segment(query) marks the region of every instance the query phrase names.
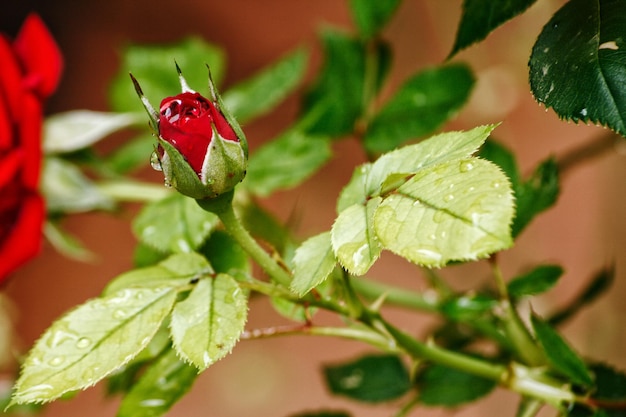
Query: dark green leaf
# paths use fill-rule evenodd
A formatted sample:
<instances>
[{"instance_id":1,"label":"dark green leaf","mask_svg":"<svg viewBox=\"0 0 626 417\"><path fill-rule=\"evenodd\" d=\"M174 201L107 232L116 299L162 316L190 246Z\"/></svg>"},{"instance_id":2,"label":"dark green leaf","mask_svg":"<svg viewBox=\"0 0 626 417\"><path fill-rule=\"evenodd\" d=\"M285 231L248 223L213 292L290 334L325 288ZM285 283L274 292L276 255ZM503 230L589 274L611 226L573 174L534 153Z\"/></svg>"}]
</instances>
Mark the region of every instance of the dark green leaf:
<instances>
[{"instance_id":1,"label":"dark green leaf","mask_svg":"<svg viewBox=\"0 0 626 417\"><path fill-rule=\"evenodd\" d=\"M167 350L155 363L150 366L121 402L117 417L156 417L162 415L190 389L198 374L196 368L186 364L179 359L173 350Z\"/></svg>"},{"instance_id":2,"label":"dark green leaf","mask_svg":"<svg viewBox=\"0 0 626 417\"><path fill-rule=\"evenodd\" d=\"M389 20L400 4L402 0L351 0L350 5L355 23L363 37L370 38L376 35L384 26Z\"/></svg>"},{"instance_id":3,"label":"dark green leaf","mask_svg":"<svg viewBox=\"0 0 626 417\"><path fill-rule=\"evenodd\" d=\"M549 324L535 316L532 316L532 322L535 334L547 357L554 369L564 376L570 378L573 383L588 387L593 384L593 379L583 360L578 355L554 329Z\"/></svg>"},{"instance_id":4,"label":"dark green leaf","mask_svg":"<svg viewBox=\"0 0 626 417\"><path fill-rule=\"evenodd\" d=\"M309 133L337 137L353 132L356 122L362 115L365 105L364 101L366 77L366 64L368 52L374 56L370 59L375 63L376 72L373 77L374 82L372 93L378 89L389 66L390 56L388 47L382 43L369 51L364 43L340 32L328 29L324 31L321 35L324 46L324 65L311 90L306 94L303 104L302 126Z\"/></svg>"},{"instance_id":5,"label":"dark green leaf","mask_svg":"<svg viewBox=\"0 0 626 417\"><path fill-rule=\"evenodd\" d=\"M278 138L266 144L251 155L248 167L245 183L250 191L257 195L266 196L279 189L284 189L296 186L308 178L329 160L332 154L329 138L322 136L312 136L296 130L292 130L283 134Z\"/></svg>"},{"instance_id":6,"label":"dark green leaf","mask_svg":"<svg viewBox=\"0 0 626 417\"><path fill-rule=\"evenodd\" d=\"M563 268L557 265L542 265L525 274L517 277L508 283L508 292L511 297L515 299L516 298L543 293L554 286L563 273Z\"/></svg>"},{"instance_id":7,"label":"dark green leaf","mask_svg":"<svg viewBox=\"0 0 626 417\"><path fill-rule=\"evenodd\" d=\"M500 303L499 301L487 295L476 294L458 297L444 302L441 307L443 313L451 319L461 321L475 319L476 317L488 312Z\"/></svg>"},{"instance_id":8,"label":"dark green leaf","mask_svg":"<svg viewBox=\"0 0 626 417\"><path fill-rule=\"evenodd\" d=\"M224 57L222 51L216 47L205 42L199 38L186 38L178 43L166 46L128 45L122 53L122 64L112 83L110 90L110 104L115 111L124 112L144 112L143 106L138 98L128 74L132 73L139 82L145 95L157 109L162 99L180 93L181 89L175 66L176 61L180 67L190 87L206 96L208 92L208 73L205 64L210 66L213 80L218 85L223 76L225 68Z\"/></svg>"},{"instance_id":9,"label":"dark green leaf","mask_svg":"<svg viewBox=\"0 0 626 417\"><path fill-rule=\"evenodd\" d=\"M556 201L560 191L558 168L556 161L553 159L548 159L539 165L529 179L524 182L519 184L514 190L516 198L516 216L513 222L512 229L512 235L515 237L528 225L535 216L552 206Z\"/></svg>"},{"instance_id":10,"label":"dark green leaf","mask_svg":"<svg viewBox=\"0 0 626 417\"><path fill-rule=\"evenodd\" d=\"M200 251L206 256L214 270L218 273L230 273L231 270L236 270L250 272L251 266L249 258L247 254L233 239L230 235L223 231L217 229L210 237L201 248Z\"/></svg>"},{"instance_id":11,"label":"dark green leaf","mask_svg":"<svg viewBox=\"0 0 626 417\"><path fill-rule=\"evenodd\" d=\"M626 374L607 365L603 364L592 364L591 369L595 377L595 388L588 403L598 409L592 410L579 406L574 407L567 415L569 417L626 417L626 409L623 404L626 404Z\"/></svg>"},{"instance_id":12,"label":"dark green leaf","mask_svg":"<svg viewBox=\"0 0 626 417\"><path fill-rule=\"evenodd\" d=\"M456 53L472 44L480 41L486 38L488 34L502 24L520 14L533 4L537 0L501 0L497 1L471 0L465 0L463 3L463 11L461 21L459 25L454 45L448 58L453 57Z\"/></svg>"},{"instance_id":13,"label":"dark green leaf","mask_svg":"<svg viewBox=\"0 0 626 417\"><path fill-rule=\"evenodd\" d=\"M305 50L299 50L285 57L252 77L230 88L221 96L226 107L237 119L241 124L270 110L286 97L296 87L303 77L306 68L307 56Z\"/></svg>"},{"instance_id":14,"label":"dark green leaf","mask_svg":"<svg viewBox=\"0 0 626 417\"><path fill-rule=\"evenodd\" d=\"M217 224L218 220L216 215L207 212L200 208L195 201L180 194L176 193L165 199L151 203L145 206L133 222L133 231L141 242L162 252L189 252L198 248L210 234Z\"/></svg>"},{"instance_id":15,"label":"dark green leaf","mask_svg":"<svg viewBox=\"0 0 626 417\"><path fill-rule=\"evenodd\" d=\"M502 144L489 138L485 142L479 151L478 156L484 158L493 162L501 168L510 180L514 189L519 186L520 177L519 169L513 153Z\"/></svg>"},{"instance_id":16,"label":"dark green leaf","mask_svg":"<svg viewBox=\"0 0 626 417\"><path fill-rule=\"evenodd\" d=\"M401 360L396 355L370 355L346 364L324 367L324 373L328 387L334 394L346 396L352 399L371 403L387 401L400 397L410 390L411 384L408 372Z\"/></svg>"},{"instance_id":17,"label":"dark green leaf","mask_svg":"<svg viewBox=\"0 0 626 417\"><path fill-rule=\"evenodd\" d=\"M429 366L419 374L417 381L419 393L419 401L427 405L451 407L476 400L490 393L496 387L496 382L491 380L472 375L458 370L446 367L442 365L435 364Z\"/></svg>"},{"instance_id":18,"label":"dark green leaf","mask_svg":"<svg viewBox=\"0 0 626 417\"><path fill-rule=\"evenodd\" d=\"M365 134L364 143L368 150L374 152L382 152L390 150L400 145L407 140L418 138L433 132L454 115L467 100L474 83L474 79L470 69L464 64L452 64L422 71L406 81L389 101L371 121Z\"/></svg>"},{"instance_id":19,"label":"dark green leaf","mask_svg":"<svg viewBox=\"0 0 626 417\"><path fill-rule=\"evenodd\" d=\"M165 252L158 251L151 246L139 242L135 248L133 255L133 263L136 268L139 268L148 266L153 265L165 259L169 255Z\"/></svg>"},{"instance_id":20,"label":"dark green leaf","mask_svg":"<svg viewBox=\"0 0 626 417\"><path fill-rule=\"evenodd\" d=\"M270 244L273 249L283 256L283 259L288 260L290 259L296 246L294 238L292 237L289 229L253 200L249 200L244 202L238 207L241 220L245 227L249 230L251 234L261 239Z\"/></svg>"},{"instance_id":21,"label":"dark green leaf","mask_svg":"<svg viewBox=\"0 0 626 417\"><path fill-rule=\"evenodd\" d=\"M608 127L622 135L626 135L626 91L623 87L626 81L626 0L571 0L562 7L544 27L533 48L530 60L530 85L536 100L549 108L552 107L559 116L568 120L598 123Z\"/></svg>"}]
</instances>

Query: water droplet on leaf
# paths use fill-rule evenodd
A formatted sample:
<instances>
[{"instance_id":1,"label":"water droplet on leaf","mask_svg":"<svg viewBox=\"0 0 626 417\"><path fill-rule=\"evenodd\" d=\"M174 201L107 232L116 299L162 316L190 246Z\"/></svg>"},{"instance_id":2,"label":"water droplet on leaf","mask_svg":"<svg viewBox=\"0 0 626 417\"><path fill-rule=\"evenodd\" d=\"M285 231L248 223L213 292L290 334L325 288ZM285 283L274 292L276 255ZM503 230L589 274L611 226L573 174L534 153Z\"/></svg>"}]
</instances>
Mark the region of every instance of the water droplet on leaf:
<instances>
[{"instance_id":1,"label":"water droplet on leaf","mask_svg":"<svg viewBox=\"0 0 626 417\"><path fill-rule=\"evenodd\" d=\"M86 348L91 345L91 341L90 339L86 337L81 337L76 343L76 347L81 348Z\"/></svg>"}]
</instances>

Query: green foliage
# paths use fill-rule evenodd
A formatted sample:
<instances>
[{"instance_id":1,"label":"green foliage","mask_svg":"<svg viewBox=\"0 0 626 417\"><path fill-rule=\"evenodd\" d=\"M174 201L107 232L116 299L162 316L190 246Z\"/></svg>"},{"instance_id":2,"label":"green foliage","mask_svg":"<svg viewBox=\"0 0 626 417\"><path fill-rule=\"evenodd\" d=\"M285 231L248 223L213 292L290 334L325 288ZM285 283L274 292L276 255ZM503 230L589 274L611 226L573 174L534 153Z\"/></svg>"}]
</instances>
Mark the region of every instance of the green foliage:
<instances>
[{"instance_id":1,"label":"green foliage","mask_svg":"<svg viewBox=\"0 0 626 417\"><path fill-rule=\"evenodd\" d=\"M364 145L369 152L380 152L392 150L407 140L421 137L432 133L455 114L468 99L474 83L474 79L471 70L464 64L450 64L420 71L405 82L369 123L364 138Z\"/></svg>"},{"instance_id":2,"label":"green foliage","mask_svg":"<svg viewBox=\"0 0 626 417\"><path fill-rule=\"evenodd\" d=\"M201 371L229 353L238 340L240 335L244 328L247 316L247 298L233 277L222 273L213 278L199 281L186 299L176 304L172 314L170 326L174 347L179 357L191 364Z\"/></svg>"},{"instance_id":3,"label":"green foliage","mask_svg":"<svg viewBox=\"0 0 626 417\"><path fill-rule=\"evenodd\" d=\"M400 397L411 389L411 384L406 367L396 355L367 355L356 360L345 364L324 367L324 373L328 387L334 394L346 396L354 400L372 403L387 401Z\"/></svg>"},{"instance_id":4,"label":"green foliage","mask_svg":"<svg viewBox=\"0 0 626 417\"><path fill-rule=\"evenodd\" d=\"M555 111L560 117L568 120L598 123L608 127L622 135L626 135L626 93L623 87L626 71L623 49L626 45L626 10L624 1L601 0L597 1L571 0L564 5L550 20L543 29L534 46L530 60L530 86L536 100Z\"/></svg>"},{"instance_id":5,"label":"green foliage","mask_svg":"<svg viewBox=\"0 0 626 417\"><path fill-rule=\"evenodd\" d=\"M174 403L190 390L198 374L197 369L180 361L174 351L167 349L154 363L150 365L137 382L124 397L118 411L117 417L155 417L163 415Z\"/></svg>"},{"instance_id":6,"label":"green foliage","mask_svg":"<svg viewBox=\"0 0 626 417\"><path fill-rule=\"evenodd\" d=\"M128 45L122 52L122 63L111 85L109 99L112 109L119 112L144 112L143 107L127 75L131 73L141 82L142 90L150 102L159 103L166 97L173 96L181 92L179 81L175 68L175 61L184 72L186 79L191 86L204 86L200 93L207 96L208 90L208 73L205 66L197 63L205 63L210 66L213 80L218 84L223 77L225 70L225 63L223 52L218 48L198 38L191 37L169 46L156 45L152 46L138 45Z\"/></svg>"},{"instance_id":7,"label":"green foliage","mask_svg":"<svg viewBox=\"0 0 626 417\"><path fill-rule=\"evenodd\" d=\"M274 140L266 144L253 153L250 159L245 184L252 193L262 196L266 196L277 190L290 188L298 185L308 178L330 159L332 155L329 138L324 136L313 136L297 130L289 130Z\"/></svg>"},{"instance_id":8,"label":"green foliage","mask_svg":"<svg viewBox=\"0 0 626 417\"><path fill-rule=\"evenodd\" d=\"M231 271L236 271L251 272L251 266L249 257L245 251L225 231L217 230L211 234L209 238L199 250L209 261L214 270L218 273L231 273Z\"/></svg>"},{"instance_id":9,"label":"green foliage","mask_svg":"<svg viewBox=\"0 0 626 417\"><path fill-rule=\"evenodd\" d=\"M482 315L488 313L499 304L498 300L489 296L481 294L477 294L475 295L465 295L447 300L442 303L441 309L442 313L456 321L465 321L475 319Z\"/></svg>"},{"instance_id":10,"label":"green foliage","mask_svg":"<svg viewBox=\"0 0 626 417\"><path fill-rule=\"evenodd\" d=\"M367 83L371 83L372 90L377 91L388 68L390 60L388 46L381 44L375 44L373 48L368 48L364 42L335 30L327 29L322 32L321 36L324 47L324 65L310 90L305 96L303 104L304 108L301 122L303 127L308 133L338 137L352 133L357 121L362 115L365 109L364 96ZM368 61L375 70L369 71Z\"/></svg>"},{"instance_id":11,"label":"green foliage","mask_svg":"<svg viewBox=\"0 0 626 417\"><path fill-rule=\"evenodd\" d=\"M122 145L113 152L107 156L106 161L108 167L113 171L120 174L126 173L134 169L145 165L148 157L155 149L157 142L153 134L142 134L128 141Z\"/></svg>"},{"instance_id":12,"label":"green foliage","mask_svg":"<svg viewBox=\"0 0 626 417\"><path fill-rule=\"evenodd\" d=\"M380 0L376 1L364 0L350 0L350 5L355 23L361 35L365 38L370 38L376 36L389 20L400 5L401 0Z\"/></svg>"},{"instance_id":13,"label":"green foliage","mask_svg":"<svg viewBox=\"0 0 626 417\"><path fill-rule=\"evenodd\" d=\"M253 118L261 115L272 109L281 101L296 87L303 77L306 68L307 56L304 50L297 50L256 74L251 78L237 84L226 91L222 96L223 102L228 109L241 124Z\"/></svg>"},{"instance_id":14,"label":"green foliage","mask_svg":"<svg viewBox=\"0 0 626 417\"><path fill-rule=\"evenodd\" d=\"M511 298L516 299L527 296L543 293L553 287L563 273L563 268L558 265L542 265L535 268L529 272L520 276L516 277L508 283L507 288L508 293Z\"/></svg>"},{"instance_id":15,"label":"green foliage","mask_svg":"<svg viewBox=\"0 0 626 417\"><path fill-rule=\"evenodd\" d=\"M508 0L493 2L486 2L479 0L464 0L462 17L458 29L453 48L449 55L450 58L461 50L471 45L484 39L495 29L507 21L522 13L537 0Z\"/></svg>"},{"instance_id":16,"label":"green foliage","mask_svg":"<svg viewBox=\"0 0 626 417\"><path fill-rule=\"evenodd\" d=\"M179 288L173 281L169 286L162 286L158 288L132 288L124 289L104 297L91 300L68 313L52 325L37 342L25 360L20 378L16 381L13 403L44 402L51 401L66 393L91 386L130 360L147 346L174 304Z\"/></svg>"},{"instance_id":17,"label":"green foliage","mask_svg":"<svg viewBox=\"0 0 626 417\"><path fill-rule=\"evenodd\" d=\"M496 387L496 382L441 365L434 364L428 366L420 372L417 378L417 383L419 395L419 401L425 405L453 407L469 402L474 401L490 393Z\"/></svg>"},{"instance_id":18,"label":"green foliage","mask_svg":"<svg viewBox=\"0 0 626 417\"><path fill-rule=\"evenodd\" d=\"M201 209L193 200L176 193L164 199L146 205L135 219L133 223L133 231L141 242L162 252L168 253L183 252L189 252L198 248L205 240L216 226L218 220L216 216Z\"/></svg>"},{"instance_id":19,"label":"green foliage","mask_svg":"<svg viewBox=\"0 0 626 417\"><path fill-rule=\"evenodd\" d=\"M331 246L330 237L330 233L325 232L308 239L296 250L294 258L294 269L293 280L291 283L291 290L300 296L302 296L325 280L335 268L336 262Z\"/></svg>"},{"instance_id":20,"label":"green foliage","mask_svg":"<svg viewBox=\"0 0 626 417\"><path fill-rule=\"evenodd\" d=\"M555 370L571 379L574 383L588 387L593 385L593 379L584 362L565 341L549 324L533 315L532 322L537 339L544 350L548 359Z\"/></svg>"},{"instance_id":21,"label":"green foliage","mask_svg":"<svg viewBox=\"0 0 626 417\"><path fill-rule=\"evenodd\" d=\"M405 147L382 156L375 163L358 168L339 199L340 214L332 230L333 249L341 264L352 273L361 275L366 272L378 256L382 247L418 264L428 266L442 266L452 260L476 259L512 245L509 229L513 213L513 201L509 182L500 170L489 162L469 156L482 144L494 126L488 126L465 132L454 132L435 136L418 144Z\"/></svg>"}]
</instances>

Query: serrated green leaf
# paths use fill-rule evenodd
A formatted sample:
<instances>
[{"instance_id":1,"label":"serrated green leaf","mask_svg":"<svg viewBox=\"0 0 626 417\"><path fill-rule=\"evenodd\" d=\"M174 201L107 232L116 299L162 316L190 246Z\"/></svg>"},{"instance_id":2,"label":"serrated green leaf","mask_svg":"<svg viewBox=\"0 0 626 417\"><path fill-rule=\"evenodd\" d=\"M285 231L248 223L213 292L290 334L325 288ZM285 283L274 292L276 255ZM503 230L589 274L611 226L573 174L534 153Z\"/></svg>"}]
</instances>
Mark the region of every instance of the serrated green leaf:
<instances>
[{"instance_id":1,"label":"serrated green leaf","mask_svg":"<svg viewBox=\"0 0 626 417\"><path fill-rule=\"evenodd\" d=\"M553 287L563 273L563 268L557 265L541 265L526 274L519 276L510 281L507 286L508 295L513 298L520 298L526 296L538 294L542 293Z\"/></svg>"},{"instance_id":2,"label":"serrated green leaf","mask_svg":"<svg viewBox=\"0 0 626 417\"><path fill-rule=\"evenodd\" d=\"M270 110L291 93L303 78L307 61L307 54L304 50L300 49L276 62L250 78L230 88L221 96L226 107L237 119L241 124Z\"/></svg>"},{"instance_id":3,"label":"serrated green leaf","mask_svg":"<svg viewBox=\"0 0 626 417\"><path fill-rule=\"evenodd\" d=\"M230 273L230 271L238 271L251 272L251 263L248 255L228 233L217 229L209 238L201 248L200 251L206 256L214 270L218 273Z\"/></svg>"},{"instance_id":4,"label":"serrated green leaf","mask_svg":"<svg viewBox=\"0 0 626 417\"><path fill-rule=\"evenodd\" d=\"M375 1L367 0L350 0L350 6L354 20L361 34L365 38L370 38L376 35L382 29L392 16L401 2L401 0L379 0Z\"/></svg>"},{"instance_id":5,"label":"serrated green leaf","mask_svg":"<svg viewBox=\"0 0 626 417\"><path fill-rule=\"evenodd\" d=\"M180 357L194 366L201 371L229 353L235 345L244 329L247 316L247 297L233 277L225 274L218 274L215 278L201 279L186 299L175 306L172 314L170 327L174 348Z\"/></svg>"},{"instance_id":6,"label":"serrated green leaf","mask_svg":"<svg viewBox=\"0 0 626 417\"><path fill-rule=\"evenodd\" d=\"M327 384L332 393L345 396L355 400L372 403L387 401L400 397L411 389L411 383L408 372L401 360L396 355L368 355L349 363L333 366L324 366L324 373Z\"/></svg>"},{"instance_id":7,"label":"serrated green leaf","mask_svg":"<svg viewBox=\"0 0 626 417\"><path fill-rule=\"evenodd\" d=\"M383 247L417 264L432 267L440 267L453 260L474 260L511 246L510 226L513 215L513 197L509 182L500 169L490 162L474 158L446 162L421 169L409 180L381 203L374 217L374 228Z\"/></svg>"},{"instance_id":8,"label":"serrated green leaf","mask_svg":"<svg viewBox=\"0 0 626 417\"><path fill-rule=\"evenodd\" d=\"M93 385L112 372L126 363L146 347L170 311L176 299L177 289L173 286L153 289L136 288L123 290L103 298L93 299L71 311L57 321L45 332L32 349L24 363L20 377L16 384L13 403L49 402L68 392L83 389Z\"/></svg>"},{"instance_id":9,"label":"serrated green leaf","mask_svg":"<svg viewBox=\"0 0 626 417\"><path fill-rule=\"evenodd\" d=\"M623 51L626 46L626 2L622 0L570 0L558 11L545 26L533 47L529 64L531 89L537 101L554 110L563 119L597 123L610 128L622 135L626 135L626 91L623 87L626 76L626 56Z\"/></svg>"},{"instance_id":10,"label":"serrated green leaf","mask_svg":"<svg viewBox=\"0 0 626 417\"><path fill-rule=\"evenodd\" d=\"M75 213L101 209L106 210L111 210L114 206L114 201L109 197L100 192L98 188L91 180L86 177L76 165L56 157L46 157L44 163L41 188L46 200L47 210L51 212L56 212Z\"/></svg>"},{"instance_id":11,"label":"serrated green leaf","mask_svg":"<svg viewBox=\"0 0 626 417\"><path fill-rule=\"evenodd\" d=\"M593 379L583 360L579 356L556 331L548 323L533 315L531 318L534 331L537 338L553 368L561 374L571 379L573 383L588 387L593 386Z\"/></svg>"},{"instance_id":12,"label":"serrated green leaf","mask_svg":"<svg viewBox=\"0 0 626 417\"><path fill-rule=\"evenodd\" d=\"M325 280L330 275L336 264L336 260L331 247L331 243L330 232L324 232L308 239L299 246L295 253L294 260L294 270L293 279L290 285L291 290L301 297Z\"/></svg>"},{"instance_id":13,"label":"serrated green leaf","mask_svg":"<svg viewBox=\"0 0 626 417\"><path fill-rule=\"evenodd\" d=\"M146 205L132 223L133 232L141 242L162 252L190 252L198 248L214 229L218 222L217 216L200 208L195 201L180 194L176 193L164 199Z\"/></svg>"},{"instance_id":14,"label":"serrated green leaf","mask_svg":"<svg viewBox=\"0 0 626 417\"><path fill-rule=\"evenodd\" d=\"M360 40L351 37L336 30L326 29L321 34L324 50L324 64L313 86L305 96L303 104L304 113L301 117L301 125L309 134L327 135L333 137L338 137L351 133L357 120L362 116L365 105L364 101L366 64L369 52L372 65L378 71L372 76L373 82L371 93L375 93L380 87L389 67L390 59L390 50L385 44L378 43L368 50L367 45Z\"/></svg>"},{"instance_id":15,"label":"serrated green leaf","mask_svg":"<svg viewBox=\"0 0 626 417\"><path fill-rule=\"evenodd\" d=\"M46 118L43 131L43 148L46 153L59 153L70 152L90 146L114 132L137 124L145 120L143 113L110 113L85 110L77 110L56 114Z\"/></svg>"},{"instance_id":16,"label":"serrated green leaf","mask_svg":"<svg viewBox=\"0 0 626 417\"><path fill-rule=\"evenodd\" d=\"M162 99L179 94L181 89L174 62L180 66L190 87L204 95L208 96L208 74L205 64L210 66L213 80L217 85L224 75L225 65L223 52L213 45L207 43L199 38L189 37L177 43L165 46L128 45L122 52L122 64L112 82L109 96L111 107L117 112L144 112L142 104L138 98L128 74L132 73L139 82L145 95L154 107L158 107Z\"/></svg>"},{"instance_id":17,"label":"serrated green leaf","mask_svg":"<svg viewBox=\"0 0 626 417\"><path fill-rule=\"evenodd\" d=\"M474 83L474 78L470 68L463 64L450 64L444 66L423 70L406 81L393 96L373 118L370 122L364 137L364 145L369 152L384 152L395 148L410 139L415 139L433 132L454 115L467 100Z\"/></svg>"},{"instance_id":18,"label":"serrated green leaf","mask_svg":"<svg viewBox=\"0 0 626 417\"><path fill-rule=\"evenodd\" d=\"M368 198L368 193L366 188L366 184L372 165L371 163L367 163L360 166L355 169L351 178L347 185L342 190L338 198L336 210L338 214L354 204L365 204Z\"/></svg>"},{"instance_id":19,"label":"serrated green leaf","mask_svg":"<svg viewBox=\"0 0 626 417\"><path fill-rule=\"evenodd\" d=\"M496 386L496 381L483 378L441 365L435 364L429 366L419 374L417 381L419 390L419 398L420 402L427 405L453 407L458 405L476 400L490 393Z\"/></svg>"},{"instance_id":20,"label":"serrated green leaf","mask_svg":"<svg viewBox=\"0 0 626 417\"><path fill-rule=\"evenodd\" d=\"M512 227L512 235L515 237L540 213L551 207L556 203L560 190L558 166L555 160L550 158L539 165L528 180L520 183L514 190L516 198L516 215Z\"/></svg>"},{"instance_id":21,"label":"serrated green leaf","mask_svg":"<svg viewBox=\"0 0 626 417\"><path fill-rule=\"evenodd\" d=\"M470 45L486 38L489 33L507 21L522 13L533 4L537 0L508 0L493 2L485 2L481 0L464 0L462 17L458 29L454 45L448 57L449 58Z\"/></svg>"},{"instance_id":22,"label":"serrated green leaf","mask_svg":"<svg viewBox=\"0 0 626 417\"><path fill-rule=\"evenodd\" d=\"M277 190L291 188L299 184L308 178L330 159L332 155L329 138L322 136L312 136L296 130L290 130L274 140L264 145L251 155L248 166L245 184L252 193L262 196L266 196Z\"/></svg>"},{"instance_id":23,"label":"serrated green leaf","mask_svg":"<svg viewBox=\"0 0 626 417\"><path fill-rule=\"evenodd\" d=\"M174 351L169 349L151 365L123 399L116 417L157 417L162 415L187 392L191 389L192 385L198 374L196 369L178 359Z\"/></svg>"},{"instance_id":24,"label":"serrated green leaf","mask_svg":"<svg viewBox=\"0 0 626 417\"><path fill-rule=\"evenodd\" d=\"M214 272L207 260L202 256L196 253L179 253L171 256L158 263L157 265L136 269L123 273L110 282L105 289L103 293L109 295L126 288L132 288L136 287L145 288L157 288L163 286L169 286L173 285L184 286L193 279L198 279Z\"/></svg>"},{"instance_id":25,"label":"serrated green leaf","mask_svg":"<svg viewBox=\"0 0 626 417\"><path fill-rule=\"evenodd\" d=\"M389 175L404 174L411 174L421 169L441 163L467 157L474 153L484 142L497 125L487 125L477 127L467 131L448 132L436 135L417 144L406 146L387 153L378 158L368 170L365 182L365 195L370 196L381 195L381 187Z\"/></svg>"},{"instance_id":26,"label":"serrated green leaf","mask_svg":"<svg viewBox=\"0 0 626 417\"><path fill-rule=\"evenodd\" d=\"M382 247L374 230L374 215L382 200L380 196L368 200L365 204L355 204L343 210L336 219L332 227L332 245L335 255L343 267L352 274L359 276L364 275L379 257L382 251Z\"/></svg>"}]
</instances>

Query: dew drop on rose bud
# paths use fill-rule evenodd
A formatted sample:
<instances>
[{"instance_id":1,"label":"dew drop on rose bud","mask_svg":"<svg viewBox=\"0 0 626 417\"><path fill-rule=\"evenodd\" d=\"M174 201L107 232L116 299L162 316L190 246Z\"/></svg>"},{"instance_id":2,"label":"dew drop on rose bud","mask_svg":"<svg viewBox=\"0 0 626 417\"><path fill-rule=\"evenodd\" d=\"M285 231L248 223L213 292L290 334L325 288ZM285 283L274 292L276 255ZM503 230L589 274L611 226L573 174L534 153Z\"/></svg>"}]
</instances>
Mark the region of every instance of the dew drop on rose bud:
<instances>
[{"instance_id":1,"label":"dew drop on rose bud","mask_svg":"<svg viewBox=\"0 0 626 417\"><path fill-rule=\"evenodd\" d=\"M151 153L150 163L151 165L154 170L159 171L163 171L162 167L158 153L155 151Z\"/></svg>"}]
</instances>

